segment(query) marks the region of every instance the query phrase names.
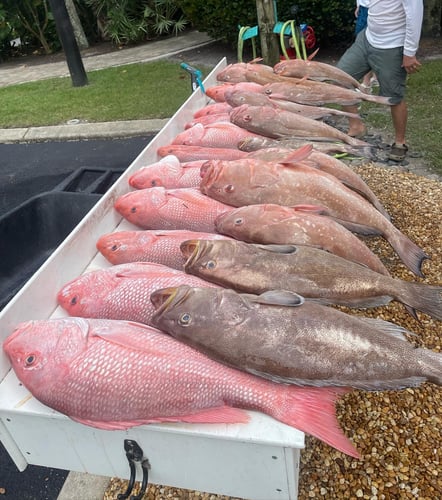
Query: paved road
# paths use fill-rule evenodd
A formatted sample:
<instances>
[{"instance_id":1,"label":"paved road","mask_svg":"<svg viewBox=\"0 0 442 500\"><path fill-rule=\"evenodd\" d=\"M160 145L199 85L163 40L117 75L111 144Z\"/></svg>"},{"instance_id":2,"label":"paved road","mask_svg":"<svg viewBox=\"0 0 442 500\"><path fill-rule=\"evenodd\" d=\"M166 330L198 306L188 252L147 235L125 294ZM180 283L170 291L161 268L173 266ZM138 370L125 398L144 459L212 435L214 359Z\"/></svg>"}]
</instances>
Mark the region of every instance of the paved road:
<instances>
[{"instance_id":1,"label":"paved road","mask_svg":"<svg viewBox=\"0 0 442 500\"><path fill-rule=\"evenodd\" d=\"M92 140L61 142L52 142L13 144L0 144L0 217L13 208L34 195L53 189L69 174L83 167L96 167L117 170L127 168L133 160L151 140L152 136L105 140Z\"/></svg>"},{"instance_id":2,"label":"paved road","mask_svg":"<svg viewBox=\"0 0 442 500\"><path fill-rule=\"evenodd\" d=\"M53 189L72 172L83 167L97 167L116 170L126 169L153 137L137 137L115 140L99 140L21 144L0 144L0 217L9 217L6 212L13 209L33 196ZM0 442L0 497L6 500L56 500L68 473L67 471L43 467L29 466L24 472L20 473ZM7 248L7 242L1 241L2 253L12 251Z\"/></svg>"}]
</instances>

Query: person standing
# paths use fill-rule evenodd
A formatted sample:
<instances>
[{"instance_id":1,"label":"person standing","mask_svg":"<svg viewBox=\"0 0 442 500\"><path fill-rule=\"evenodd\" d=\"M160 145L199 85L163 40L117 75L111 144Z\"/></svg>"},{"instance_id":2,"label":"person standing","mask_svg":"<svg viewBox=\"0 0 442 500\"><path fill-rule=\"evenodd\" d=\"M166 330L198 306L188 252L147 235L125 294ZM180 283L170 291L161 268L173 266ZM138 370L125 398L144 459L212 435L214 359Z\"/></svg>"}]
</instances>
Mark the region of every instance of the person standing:
<instances>
[{"instance_id":1,"label":"person standing","mask_svg":"<svg viewBox=\"0 0 442 500\"><path fill-rule=\"evenodd\" d=\"M380 86L379 95L390 97L391 107L391 113L395 139L388 156L390 160L401 161L405 158L408 148L405 141L408 110L405 99L406 83L407 76L418 71L421 64L416 57L421 33L423 16L423 0L369 0L367 24L367 28L358 34L355 41L346 51L338 62L337 67L359 80L371 70L376 74ZM358 118L350 118L348 134L355 137L362 137L366 131L363 121ZM357 106L346 106L346 111L357 113Z\"/></svg>"}]
</instances>

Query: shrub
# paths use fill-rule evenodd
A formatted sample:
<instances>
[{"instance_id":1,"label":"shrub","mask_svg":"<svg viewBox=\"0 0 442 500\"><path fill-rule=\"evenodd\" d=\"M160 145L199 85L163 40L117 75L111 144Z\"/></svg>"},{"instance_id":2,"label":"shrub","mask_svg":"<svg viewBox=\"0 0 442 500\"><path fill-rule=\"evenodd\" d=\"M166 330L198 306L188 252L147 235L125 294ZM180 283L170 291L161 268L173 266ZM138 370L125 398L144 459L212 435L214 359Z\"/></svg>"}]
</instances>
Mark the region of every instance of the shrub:
<instances>
[{"instance_id":1,"label":"shrub","mask_svg":"<svg viewBox=\"0 0 442 500\"><path fill-rule=\"evenodd\" d=\"M238 25L257 25L256 2L252 0L237 0L233 2L228 2L217 0L177 0L187 18L191 21L194 27L202 31L206 31L211 37L228 42L234 46L237 42L238 30ZM354 14L355 4L354 0L299 0L295 3L298 7L297 23L306 23L313 27L319 44L327 45L332 44L347 45L352 41L355 23ZM277 18L281 21L292 19L291 9L294 3L287 0L277 1Z\"/></svg>"}]
</instances>

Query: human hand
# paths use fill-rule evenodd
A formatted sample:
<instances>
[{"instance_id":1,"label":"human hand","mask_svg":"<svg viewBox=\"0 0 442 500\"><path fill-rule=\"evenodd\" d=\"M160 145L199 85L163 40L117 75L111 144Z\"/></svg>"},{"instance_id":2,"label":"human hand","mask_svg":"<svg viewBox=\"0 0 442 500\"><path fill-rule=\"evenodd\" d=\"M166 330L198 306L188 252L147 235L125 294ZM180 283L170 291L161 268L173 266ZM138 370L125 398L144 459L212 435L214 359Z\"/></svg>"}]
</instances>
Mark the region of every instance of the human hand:
<instances>
[{"instance_id":1,"label":"human hand","mask_svg":"<svg viewBox=\"0 0 442 500\"><path fill-rule=\"evenodd\" d=\"M416 58L415 56L408 56L404 55L403 57L403 61L402 65L408 74L414 73L418 71L419 71L421 64Z\"/></svg>"}]
</instances>

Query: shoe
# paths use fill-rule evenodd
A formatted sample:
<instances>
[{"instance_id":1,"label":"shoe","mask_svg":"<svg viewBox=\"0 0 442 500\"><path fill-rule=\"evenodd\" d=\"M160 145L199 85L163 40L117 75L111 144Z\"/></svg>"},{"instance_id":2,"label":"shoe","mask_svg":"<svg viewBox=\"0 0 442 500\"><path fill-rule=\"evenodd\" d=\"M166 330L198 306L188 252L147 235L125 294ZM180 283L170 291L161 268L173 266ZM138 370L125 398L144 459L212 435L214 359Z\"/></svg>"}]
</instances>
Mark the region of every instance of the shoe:
<instances>
[{"instance_id":1,"label":"shoe","mask_svg":"<svg viewBox=\"0 0 442 500\"><path fill-rule=\"evenodd\" d=\"M391 147L390 152L388 155L388 159L395 161L403 161L405 158L407 151L408 153L408 149L407 145L403 144L398 144L394 143Z\"/></svg>"},{"instance_id":2,"label":"shoe","mask_svg":"<svg viewBox=\"0 0 442 500\"><path fill-rule=\"evenodd\" d=\"M371 85L367 85L363 83L362 82L360 86L362 87L364 93L368 94L372 94L372 89Z\"/></svg>"}]
</instances>

